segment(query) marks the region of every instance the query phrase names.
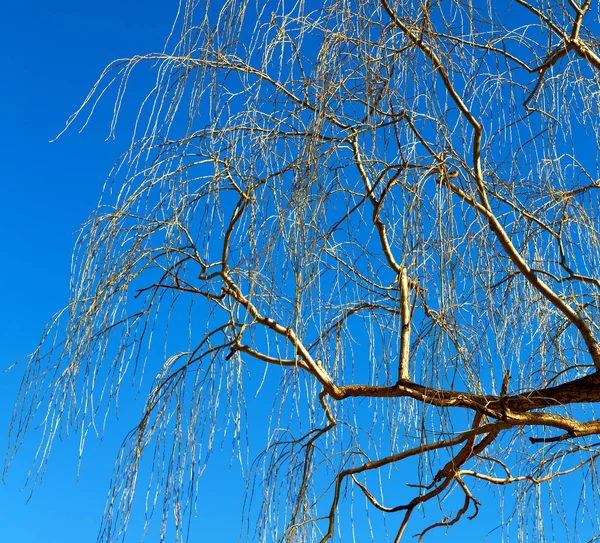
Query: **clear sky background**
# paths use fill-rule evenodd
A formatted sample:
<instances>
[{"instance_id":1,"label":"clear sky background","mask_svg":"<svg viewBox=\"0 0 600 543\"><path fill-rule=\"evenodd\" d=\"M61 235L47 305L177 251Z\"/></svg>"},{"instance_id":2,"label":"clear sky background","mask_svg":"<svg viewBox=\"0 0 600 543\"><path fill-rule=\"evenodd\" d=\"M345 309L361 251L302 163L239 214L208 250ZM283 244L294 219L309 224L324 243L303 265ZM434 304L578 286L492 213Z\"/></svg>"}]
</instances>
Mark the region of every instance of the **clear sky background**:
<instances>
[{"instance_id":1,"label":"clear sky background","mask_svg":"<svg viewBox=\"0 0 600 543\"><path fill-rule=\"evenodd\" d=\"M116 139L107 141L112 103L104 101L84 133L78 134L78 124L54 143L49 142L61 131L69 115L75 111L103 69L113 59L161 50L176 12L176 1L105 0L101 2L17 0L3 4L0 20L0 55L3 72L0 82L1 137L0 154L1 160L0 176L2 211L0 218L1 259L0 274L0 368L6 368L35 348L45 321L67 301L71 252L77 229L97 203L103 183L115 159L128 147L131 135L131 117L136 111L136 100L126 101L126 113L116 132ZM11 543L82 543L95 541L117 449L130 426L125 415L101 442L91 439L78 475L77 468L78 436L56 443L43 483L29 500L31 486L23 488L37 440L31 435L0 488L0 541ZM239 468L231 467L228 453L221 458L215 456L203 481L192 541L238 541L243 488ZM6 451L6 434L19 383L20 368L0 376L0 451ZM488 496L479 518L463 527L469 534L484 534L500 522L496 497ZM471 539L458 527L444 541L482 541L481 535ZM127 541L140 540L135 524ZM499 531L489 535L487 542L500 541ZM442 530L429 540L443 535Z\"/></svg>"},{"instance_id":2,"label":"clear sky background","mask_svg":"<svg viewBox=\"0 0 600 543\"><path fill-rule=\"evenodd\" d=\"M0 172L2 212L0 216L1 261L0 272L0 368L4 369L34 349L46 319L63 306L68 297L70 258L77 230L98 201L104 179L120 153L127 149L132 134L126 115L113 140L107 139L112 103L106 101L83 134L71 129L55 143L50 143L82 101L105 66L113 59L161 50L178 7L176 1L105 0L101 2L18 0L3 4L0 19L0 56L4 68L0 83L1 137L0 154L2 165ZM35 435L30 436L0 488L0 541L10 543L81 543L95 541L117 450L129 426L123 421L101 442L91 439L78 477L77 468L78 436L57 443L42 485L37 487L28 503L31 487L23 488L36 443ZM212 493L202 504L205 514L199 516L196 533L207 534L218 526L224 542L238 540L241 507L240 474L234 467L230 472L228 456L220 464L218 458L206 477L207 489L212 476L218 476L221 491ZM0 449L4 458L7 430L16 395L21 370L0 374ZM135 527L128 541L140 540ZM228 515L225 499L233 506Z\"/></svg>"}]
</instances>

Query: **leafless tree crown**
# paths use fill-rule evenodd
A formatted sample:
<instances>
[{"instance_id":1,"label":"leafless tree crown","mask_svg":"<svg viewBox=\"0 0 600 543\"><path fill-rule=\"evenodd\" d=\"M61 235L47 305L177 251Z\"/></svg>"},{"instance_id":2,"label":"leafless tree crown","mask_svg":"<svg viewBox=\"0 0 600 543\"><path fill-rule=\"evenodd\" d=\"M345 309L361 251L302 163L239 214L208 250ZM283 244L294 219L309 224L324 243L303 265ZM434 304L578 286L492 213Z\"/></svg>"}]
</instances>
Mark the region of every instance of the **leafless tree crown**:
<instances>
[{"instance_id":1,"label":"leafless tree crown","mask_svg":"<svg viewBox=\"0 0 600 543\"><path fill-rule=\"evenodd\" d=\"M15 449L32 423L44 421L39 466L43 470L51 442L68 424L86 430L104 425L104 414L125 394L132 380L151 380L145 407L119 458L100 537L104 542L123 539L143 458L156 458L148 507L163 511L163 535L172 514L177 541L184 540L197 482L215 441L227 431L248 476L246 538L259 541L350 541L358 525L369 526L373 540L429 539L480 512L479 497L496 488L506 507L498 523L517 526L512 534L522 541L580 540L597 521L597 473L600 385L600 211L598 161L600 142L600 54L598 5L588 0L443 1L345 0L291 3L230 1L221 4L183 3L165 52L116 61L106 69L73 120L92 113L101 96L116 91L114 129L134 73L151 74L151 89L141 104L132 145L109 179L102 202L81 231L74 256L71 302L50 325L27 367L11 435ZM246 398L258 393L260 400L274 406L267 425L246 416ZM564 481L582 491L579 505L559 501ZM258 441L264 450L254 461L247 456ZM247 438L254 425L265 431Z\"/></svg>"}]
</instances>

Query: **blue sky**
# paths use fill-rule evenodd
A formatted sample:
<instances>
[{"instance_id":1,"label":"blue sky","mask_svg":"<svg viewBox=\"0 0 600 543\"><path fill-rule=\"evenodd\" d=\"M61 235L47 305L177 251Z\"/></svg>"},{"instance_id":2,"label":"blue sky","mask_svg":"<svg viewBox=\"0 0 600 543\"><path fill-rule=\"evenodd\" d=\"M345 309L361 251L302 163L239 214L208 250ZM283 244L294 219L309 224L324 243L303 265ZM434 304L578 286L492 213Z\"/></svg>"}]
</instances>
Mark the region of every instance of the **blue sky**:
<instances>
[{"instance_id":1,"label":"blue sky","mask_svg":"<svg viewBox=\"0 0 600 543\"><path fill-rule=\"evenodd\" d=\"M77 229L97 203L105 177L119 154L127 148L132 133L126 121L117 130L116 140L106 141L111 103L106 102L83 134L71 129L55 143L49 142L61 131L67 118L78 106L104 67L113 59L161 49L176 11L176 2L112 0L100 2L59 1L50 3L43 1L24 2L19 0L4 4L0 21L0 54L5 71L0 88L2 168L0 178L2 189L1 239L4 265L0 269L0 334L1 342L0 367L4 369L34 348L45 321L66 302L68 295L70 257ZM0 489L0 541L14 543L62 543L95 541L117 449L127 429L124 423L102 441L90 440L77 482L78 436L57 443L45 478L27 504L30 488L23 488L36 442L34 434L25 444ZM207 515L221 529L226 541L238 539L239 514L226 520L218 508L227 499L239 508L241 495L213 492L203 505ZM17 392L19 369L0 376L0 449L5 452L6 432ZM210 469L206 480L217 474L222 488L239 487L240 475L226 460Z\"/></svg>"},{"instance_id":2,"label":"blue sky","mask_svg":"<svg viewBox=\"0 0 600 543\"><path fill-rule=\"evenodd\" d=\"M4 7L0 23L0 54L5 72L0 89L0 106L2 114L1 177L3 210L0 225L4 266L0 266L0 368L6 368L34 348L45 321L67 301L71 252L76 231L97 203L105 177L119 154L127 148L131 137L131 119L125 115L116 132L116 140L107 140L112 105L109 99L102 104L86 130L79 135L77 124L54 143L49 142L61 131L67 118L80 104L104 67L113 59L161 50L176 10L176 2L128 0L95 2L57 1L50 3L37 0L11 2ZM78 446L77 435L56 443L44 480L29 499L31 487L24 487L30 462L36 446L35 435L29 437L0 488L0 541L19 543L62 543L95 541L115 456L129 426L127 413L118 421L114 421L103 441L89 440L81 467L77 470ZM199 513L191 528L200 540L238 541L243 487L240 471L226 453L214 456L200 486ZM19 382L19 370L0 375L0 450L5 451L6 433ZM466 528L472 533L484 533L500 521L495 495L483 496L484 508L479 518ZM445 541L466 540L458 528ZM139 525L134 524L128 541L139 540ZM489 536L488 541L500 541L498 532ZM139 403L124 406L134 411ZM129 112L135 114L135 102Z\"/></svg>"}]
</instances>

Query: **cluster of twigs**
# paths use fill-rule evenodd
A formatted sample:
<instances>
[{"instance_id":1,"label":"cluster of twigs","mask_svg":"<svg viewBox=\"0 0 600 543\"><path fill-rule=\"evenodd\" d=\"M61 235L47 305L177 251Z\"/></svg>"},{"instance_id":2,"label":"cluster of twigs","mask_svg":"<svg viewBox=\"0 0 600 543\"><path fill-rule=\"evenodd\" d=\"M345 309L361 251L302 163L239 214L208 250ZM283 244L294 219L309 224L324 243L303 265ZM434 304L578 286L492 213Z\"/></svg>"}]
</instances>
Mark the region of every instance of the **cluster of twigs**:
<instances>
[{"instance_id":1,"label":"cluster of twigs","mask_svg":"<svg viewBox=\"0 0 600 543\"><path fill-rule=\"evenodd\" d=\"M177 539L183 539L198 476L219 432L231 431L242 452L246 425L261 424L245 417L245 393L257 391L247 376L265 374L259 397L277 400L266 433L265 451L251 466L248 513L253 521L249 536L262 541L346 541L355 528L349 515L383 516L394 541L400 541L415 510L427 512L418 538L479 513L478 493L485 484L515 489L517 534L524 541L580 536L566 519L563 532L545 532L543 515L526 515L539 485L558 485L563 478L594 477L600 429L595 403L600 400L600 242L598 165L600 96L600 50L590 1L543 2L339 0L324 3L254 4L232 0L220 6L181 5L181 39L166 52L117 61L108 67L73 120L117 84L117 113L133 70L149 62L157 72L156 84L142 104L133 145L111 178L104 201L82 230L75 254L71 303L49 328L28 366L11 432L16 446L31 423L43 417L42 463L53 437L69 422L87 429L115 400L132 371L154 378L141 419L123 448L102 531L105 541L121 538L129 518L141 460L151 444L160 460L155 481L165 499L164 530L171 510ZM165 341L164 362L156 366L148 340L153 335ZM372 519L372 538L380 541L379 524ZM596 511L587 505L581 509L596 523ZM388 477L413 485L401 491Z\"/></svg>"}]
</instances>

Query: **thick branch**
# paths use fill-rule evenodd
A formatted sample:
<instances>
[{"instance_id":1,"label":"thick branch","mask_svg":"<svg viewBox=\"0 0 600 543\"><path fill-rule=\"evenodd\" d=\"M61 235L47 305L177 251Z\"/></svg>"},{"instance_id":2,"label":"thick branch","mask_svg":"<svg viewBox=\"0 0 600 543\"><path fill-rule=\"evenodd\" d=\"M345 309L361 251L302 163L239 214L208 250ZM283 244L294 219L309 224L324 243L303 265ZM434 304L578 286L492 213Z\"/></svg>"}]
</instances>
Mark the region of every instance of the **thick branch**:
<instances>
[{"instance_id":1,"label":"thick branch","mask_svg":"<svg viewBox=\"0 0 600 543\"><path fill-rule=\"evenodd\" d=\"M399 280L400 284L401 321L401 335L400 356L398 372L398 377L399 381L408 381L410 378L409 370L410 350L410 322L411 318L410 299L409 281L408 280L407 270L404 266L401 271Z\"/></svg>"},{"instance_id":2,"label":"thick branch","mask_svg":"<svg viewBox=\"0 0 600 543\"><path fill-rule=\"evenodd\" d=\"M339 400L351 397L410 397L429 404L444 407L459 407L471 409L501 419L503 407L514 414L527 412L531 410L576 403L587 403L600 402L600 375L592 374L560 385L505 397L494 395L483 395L431 388L419 384L402 382L392 386L348 385L339 387L339 395L334 397Z\"/></svg>"}]
</instances>

